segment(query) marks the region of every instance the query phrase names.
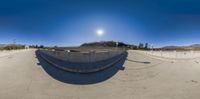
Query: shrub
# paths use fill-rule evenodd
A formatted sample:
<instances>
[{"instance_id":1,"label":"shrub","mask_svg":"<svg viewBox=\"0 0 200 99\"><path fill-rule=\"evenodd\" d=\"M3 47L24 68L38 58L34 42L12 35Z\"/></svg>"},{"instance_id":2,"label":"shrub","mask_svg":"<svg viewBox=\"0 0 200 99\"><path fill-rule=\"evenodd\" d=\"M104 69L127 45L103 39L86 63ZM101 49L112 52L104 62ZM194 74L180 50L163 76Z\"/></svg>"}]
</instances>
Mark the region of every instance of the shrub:
<instances>
[{"instance_id":1,"label":"shrub","mask_svg":"<svg viewBox=\"0 0 200 99\"><path fill-rule=\"evenodd\" d=\"M2 49L5 50L10 50L23 49L25 48L25 46L19 45L9 45L7 46L6 46Z\"/></svg>"}]
</instances>

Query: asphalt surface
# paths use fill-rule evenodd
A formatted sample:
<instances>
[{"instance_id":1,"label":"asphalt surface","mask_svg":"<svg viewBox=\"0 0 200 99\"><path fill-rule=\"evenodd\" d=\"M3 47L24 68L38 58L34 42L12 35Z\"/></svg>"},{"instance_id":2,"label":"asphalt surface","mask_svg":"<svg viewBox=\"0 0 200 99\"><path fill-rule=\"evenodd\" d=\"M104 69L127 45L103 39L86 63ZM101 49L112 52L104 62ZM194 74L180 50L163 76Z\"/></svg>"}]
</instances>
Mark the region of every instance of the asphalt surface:
<instances>
[{"instance_id":1,"label":"asphalt surface","mask_svg":"<svg viewBox=\"0 0 200 99\"><path fill-rule=\"evenodd\" d=\"M167 60L153 57L142 54L136 51L128 51L128 55L127 59L123 62L117 64L110 69L114 73L110 73L107 71L103 71L106 75L104 73L92 74L83 75L79 74L73 74L58 70L47 63L40 58L35 54L35 50L28 50L15 53L11 54L0 57L0 99L199 99L200 95L200 59L180 60ZM87 76L93 80L104 78L104 76L109 76L99 81L88 83L92 81L87 79ZM84 84L78 83L75 82L82 82L89 82ZM120 64L121 66L117 66Z\"/></svg>"}]
</instances>

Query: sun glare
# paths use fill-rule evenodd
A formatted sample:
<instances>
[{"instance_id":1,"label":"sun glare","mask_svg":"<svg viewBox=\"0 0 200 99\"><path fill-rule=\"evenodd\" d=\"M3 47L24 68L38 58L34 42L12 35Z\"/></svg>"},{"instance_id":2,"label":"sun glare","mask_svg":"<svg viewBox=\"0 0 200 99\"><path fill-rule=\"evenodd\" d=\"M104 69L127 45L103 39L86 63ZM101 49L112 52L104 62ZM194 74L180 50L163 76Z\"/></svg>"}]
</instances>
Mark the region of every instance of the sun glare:
<instances>
[{"instance_id":1,"label":"sun glare","mask_svg":"<svg viewBox=\"0 0 200 99\"><path fill-rule=\"evenodd\" d=\"M96 32L96 33L98 36L102 36L104 33L105 32L101 29L98 29Z\"/></svg>"}]
</instances>

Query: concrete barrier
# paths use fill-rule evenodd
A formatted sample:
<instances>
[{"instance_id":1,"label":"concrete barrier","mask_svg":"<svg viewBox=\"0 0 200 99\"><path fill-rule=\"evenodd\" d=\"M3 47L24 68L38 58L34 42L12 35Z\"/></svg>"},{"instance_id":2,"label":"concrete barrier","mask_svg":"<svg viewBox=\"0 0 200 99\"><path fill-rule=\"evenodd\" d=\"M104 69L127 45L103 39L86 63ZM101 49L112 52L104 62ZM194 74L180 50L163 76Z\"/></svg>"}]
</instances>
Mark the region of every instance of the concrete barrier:
<instances>
[{"instance_id":1,"label":"concrete barrier","mask_svg":"<svg viewBox=\"0 0 200 99\"><path fill-rule=\"evenodd\" d=\"M200 58L200 51L139 51L137 52L144 53L145 54L154 56L159 57L165 58L178 59L187 59Z\"/></svg>"},{"instance_id":2,"label":"concrete barrier","mask_svg":"<svg viewBox=\"0 0 200 99\"><path fill-rule=\"evenodd\" d=\"M124 50L120 50L104 51L95 51L79 52L74 52L60 51L56 51L44 50L40 50L40 52L44 53L52 57L53 57L66 61L71 62L82 63L95 62L99 61L106 60L113 57L118 55L126 51Z\"/></svg>"},{"instance_id":3,"label":"concrete barrier","mask_svg":"<svg viewBox=\"0 0 200 99\"><path fill-rule=\"evenodd\" d=\"M117 62L124 58L127 53L125 50L120 50L106 51L102 51L94 52L96 51L82 52L74 52L58 51L40 50L39 51L40 56L48 62L57 67L63 69L67 71L74 72L85 73L94 72L102 70L111 66Z\"/></svg>"}]
</instances>

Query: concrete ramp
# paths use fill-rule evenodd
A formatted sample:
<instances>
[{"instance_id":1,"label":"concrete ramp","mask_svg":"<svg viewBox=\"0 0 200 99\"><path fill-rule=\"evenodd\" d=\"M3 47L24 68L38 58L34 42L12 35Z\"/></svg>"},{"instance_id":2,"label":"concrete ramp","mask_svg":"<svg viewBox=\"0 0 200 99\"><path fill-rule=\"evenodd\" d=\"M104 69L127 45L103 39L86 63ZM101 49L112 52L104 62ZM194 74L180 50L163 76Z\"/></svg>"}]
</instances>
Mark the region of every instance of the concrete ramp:
<instances>
[{"instance_id":1,"label":"concrete ramp","mask_svg":"<svg viewBox=\"0 0 200 99\"><path fill-rule=\"evenodd\" d=\"M54 66L59 68L70 72L85 73L95 72L103 70L110 67L119 61L125 58L126 58L127 54L128 53L124 50L111 51L95 52L84 53L78 52L74 53L68 52L63 52L65 51L60 52L44 50L38 50L39 55L48 62Z\"/></svg>"}]
</instances>

